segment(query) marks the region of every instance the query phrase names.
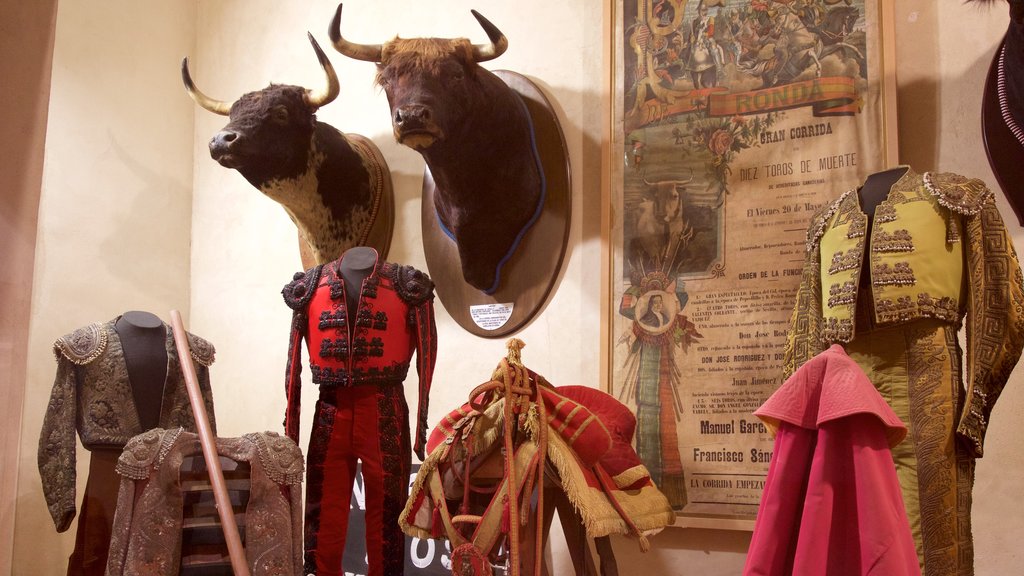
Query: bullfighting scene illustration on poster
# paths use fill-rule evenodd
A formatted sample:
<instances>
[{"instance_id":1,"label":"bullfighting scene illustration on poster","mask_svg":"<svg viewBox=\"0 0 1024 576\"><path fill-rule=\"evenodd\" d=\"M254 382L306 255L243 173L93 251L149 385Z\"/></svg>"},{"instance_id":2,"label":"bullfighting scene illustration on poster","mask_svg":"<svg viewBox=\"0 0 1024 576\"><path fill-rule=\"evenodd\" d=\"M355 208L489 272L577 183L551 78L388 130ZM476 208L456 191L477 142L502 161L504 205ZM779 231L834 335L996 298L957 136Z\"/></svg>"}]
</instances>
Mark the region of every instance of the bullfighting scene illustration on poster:
<instances>
[{"instance_id":1,"label":"bullfighting scene illustration on poster","mask_svg":"<svg viewBox=\"0 0 1024 576\"><path fill-rule=\"evenodd\" d=\"M878 3L862 0L622 0L616 26L615 102L612 213L611 392L637 412L637 453L676 510L685 515L751 518L756 511L771 456L771 437L752 413L778 386L785 336L802 265L807 224L815 211L873 171L883 168Z\"/></svg>"}]
</instances>

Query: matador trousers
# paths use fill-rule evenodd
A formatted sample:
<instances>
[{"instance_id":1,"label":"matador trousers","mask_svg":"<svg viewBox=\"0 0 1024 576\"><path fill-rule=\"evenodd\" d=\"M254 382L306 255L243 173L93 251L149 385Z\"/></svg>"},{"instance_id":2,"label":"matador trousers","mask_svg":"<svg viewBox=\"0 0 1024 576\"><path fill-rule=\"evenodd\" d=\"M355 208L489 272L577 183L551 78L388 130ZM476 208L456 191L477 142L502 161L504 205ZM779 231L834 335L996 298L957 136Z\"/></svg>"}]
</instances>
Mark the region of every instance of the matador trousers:
<instances>
[{"instance_id":1,"label":"matador trousers","mask_svg":"<svg viewBox=\"0 0 1024 576\"><path fill-rule=\"evenodd\" d=\"M342 566L357 460L361 462L365 497L365 526L368 576L392 576L404 574L404 538L398 520L407 498L411 456L408 411L401 382L393 384L322 388L316 407L307 461L307 476L304 549L305 573L321 576L342 576Z\"/></svg>"}]
</instances>

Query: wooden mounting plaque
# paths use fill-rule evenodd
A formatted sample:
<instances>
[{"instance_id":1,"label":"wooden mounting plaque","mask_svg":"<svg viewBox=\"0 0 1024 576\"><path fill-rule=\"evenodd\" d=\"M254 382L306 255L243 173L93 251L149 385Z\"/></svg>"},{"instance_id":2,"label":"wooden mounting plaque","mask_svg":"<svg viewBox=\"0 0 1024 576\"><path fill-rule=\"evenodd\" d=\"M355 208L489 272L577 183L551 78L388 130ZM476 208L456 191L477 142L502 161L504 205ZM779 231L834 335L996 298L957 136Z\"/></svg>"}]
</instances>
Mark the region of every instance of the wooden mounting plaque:
<instances>
[{"instance_id":1,"label":"wooden mounting plaque","mask_svg":"<svg viewBox=\"0 0 1024 576\"><path fill-rule=\"evenodd\" d=\"M527 107L534 125L535 138L546 182L546 196L542 214L525 235L515 252L502 269L500 286L494 294L488 295L465 283L456 245L440 228L434 205L435 184L429 169L425 167L421 213L423 243L428 270L441 303L456 322L467 331L480 337L495 338L506 336L521 329L541 311L556 282L567 248L571 216L571 176L568 152L557 116L549 101L535 84L524 76L514 72L499 70L493 72L520 95ZM510 315L506 305L511 305Z\"/></svg>"}]
</instances>

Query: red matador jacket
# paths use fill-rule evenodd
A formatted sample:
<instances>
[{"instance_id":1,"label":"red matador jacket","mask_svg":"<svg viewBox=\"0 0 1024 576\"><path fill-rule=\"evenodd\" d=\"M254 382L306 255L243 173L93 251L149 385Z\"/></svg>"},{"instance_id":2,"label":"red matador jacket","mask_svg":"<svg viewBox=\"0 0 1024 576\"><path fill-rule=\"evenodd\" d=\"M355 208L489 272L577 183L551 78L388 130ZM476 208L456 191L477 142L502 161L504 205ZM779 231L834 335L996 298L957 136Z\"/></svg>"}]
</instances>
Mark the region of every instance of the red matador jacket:
<instances>
[{"instance_id":1,"label":"red matador jacket","mask_svg":"<svg viewBox=\"0 0 1024 576\"><path fill-rule=\"evenodd\" d=\"M293 312L286 377L287 410L284 424L287 436L298 443L300 407L301 340L306 339L313 383L323 387L379 386L404 383L414 351L419 379L417 420L414 451L423 460L426 441L428 398L437 351L436 330L433 307L433 284L426 274L410 266L377 261L372 272L363 282L356 310L347 310L344 281L338 271L339 259L296 274L283 291L284 299ZM348 326L354 322L351 340Z\"/></svg>"}]
</instances>

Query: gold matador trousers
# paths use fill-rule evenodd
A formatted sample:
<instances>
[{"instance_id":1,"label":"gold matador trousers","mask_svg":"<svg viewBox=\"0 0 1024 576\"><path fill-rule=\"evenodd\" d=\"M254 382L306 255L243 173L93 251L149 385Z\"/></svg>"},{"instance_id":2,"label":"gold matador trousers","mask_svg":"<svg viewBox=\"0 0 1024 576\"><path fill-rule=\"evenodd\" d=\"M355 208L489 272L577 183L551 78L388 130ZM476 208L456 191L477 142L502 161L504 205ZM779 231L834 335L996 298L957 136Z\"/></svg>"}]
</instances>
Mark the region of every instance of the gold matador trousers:
<instances>
[{"instance_id":1,"label":"gold matador trousers","mask_svg":"<svg viewBox=\"0 0 1024 576\"><path fill-rule=\"evenodd\" d=\"M963 405L964 393L961 381L961 355L956 326L930 319L920 320L882 329L867 326L858 319L856 338L845 347L849 356L857 362L908 428L908 437L892 451L895 464L924 576L973 575L973 543L971 535L971 504L975 461L957 440L955 433L957 419Z\"/></svg>"}]
</instances>

